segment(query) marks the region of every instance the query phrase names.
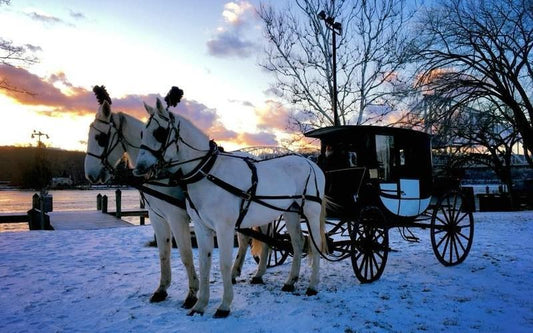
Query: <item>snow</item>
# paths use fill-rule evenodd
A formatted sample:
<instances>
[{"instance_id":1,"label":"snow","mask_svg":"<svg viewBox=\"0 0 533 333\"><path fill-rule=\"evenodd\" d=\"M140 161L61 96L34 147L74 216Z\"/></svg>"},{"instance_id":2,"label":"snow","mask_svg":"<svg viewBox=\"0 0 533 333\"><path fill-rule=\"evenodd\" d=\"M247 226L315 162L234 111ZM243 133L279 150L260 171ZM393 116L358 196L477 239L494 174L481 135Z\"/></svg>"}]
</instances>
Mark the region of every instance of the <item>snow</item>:
<instances>
[{"instance_id":1,"label":"snow","mask_svg":"<svg viewBox=\"0 0 533 333\"><path fill-rule=\"evenodd\" d=\"M242 275L234 289L235 295L230 316L224 320L211 318L221 299L222 285L215 251L211 279L211 299L205 315L190 317L180 306L186 294L186 281L177 250L173 250L173 280L167 300L158 304L149 303L149 297L159 282L159 263L157 250L145 244L154 237L151 227L122 228L91 231L41 231L0 233L0 332L229 332L472 332L533 332L533 293L531 284L533 275L533 246L531 240L533 233L533 212L510 212L506 213L475 213L476 226L474 244L469 257L461 265L450 267L440 266L432 251L428 230L413 229L422 242L409 243L401 239L396 229L390 231L392 252L381 280L362 286L355 277L349 260L333 263L322 260L320 293L316 296L305 297L310 268L307 264L302 265L301 279L294 294L282 292L281 287L289 270L288 264L269 269L264 277L266 285L252 285L247 283L255 269L255 262L248 256Z\"/></svg>"}]
</instances>

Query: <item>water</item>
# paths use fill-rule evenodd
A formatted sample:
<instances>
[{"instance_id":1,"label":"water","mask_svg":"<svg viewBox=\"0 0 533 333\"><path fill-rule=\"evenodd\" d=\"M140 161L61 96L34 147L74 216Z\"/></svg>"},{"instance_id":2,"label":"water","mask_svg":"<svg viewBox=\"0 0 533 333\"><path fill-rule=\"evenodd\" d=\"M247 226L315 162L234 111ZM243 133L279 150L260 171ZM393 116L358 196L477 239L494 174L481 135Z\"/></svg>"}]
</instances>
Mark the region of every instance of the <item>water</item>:
<instances>
[{"instance_id":1,"label":"water","mask_svg":"<svg viewBox=\"0 0 533 333\"><path fill-rule=\"evenodd\" d=\"M53 211L92 210L96 210L96 197L98 194L107 195L108 199L108 209L115 212L116 206L115 193L116 189L102 188L104 189L76 190L55 190L49 191L53 198ZM0 213L19 213L24 214L32 207L32 196L38 192L33 191L13 190L0 190ZM121 189L122 193L122 210L135 210L140 208L140 196L138 191L134 189ZM0 223L0 232L9 231L23 231L28 230L28 223ZM134 224L139 224L139 217L124 217L123 219ZM150 223L147 219L145 223Z\"/></svg>"}]
</instances>

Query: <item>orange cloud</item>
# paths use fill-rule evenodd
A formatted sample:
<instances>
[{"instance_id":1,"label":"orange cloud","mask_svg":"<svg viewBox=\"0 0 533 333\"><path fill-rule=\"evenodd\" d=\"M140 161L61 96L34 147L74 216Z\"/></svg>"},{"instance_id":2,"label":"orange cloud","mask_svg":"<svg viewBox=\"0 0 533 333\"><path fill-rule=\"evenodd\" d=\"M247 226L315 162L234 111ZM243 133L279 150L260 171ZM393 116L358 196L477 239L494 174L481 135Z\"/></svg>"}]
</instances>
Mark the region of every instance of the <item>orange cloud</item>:
<instances>
[{"instance_id":1,"label":"orange cloud","mask_svg":"<svg viewBox=\"0 0 533 333\"><path fill-rule=\"evenodd\" d=\"M19 104L30 106L39 106L44 107L44 111L36 111L44 115L53 117L65 114L82 115L90 115L95 113L98 109L97 101L91 89L73 86L68 80L65 74L61 72L53 74L46 78L42 78L24 69L0 64L0 93L14 100ZM183 99L173 111L184 116L215 140L225 141L244 146L271 145L278 145L275 135L266 131L258 133L240 133L227 129L221 122L216 110L208 107L198 101ZM143 106L143 101L149 104L155 104L156 98L162 98L161 94L152 94L140 95L132 94L117 98L113 97L112 87L107 87L112 100L112 109L116 112L121 111L140 119L146 118L147 114ZM285 127L286 111L280 104L272 101L267 101L267 107L258 111L260 127L262 130L281 129ZM2 89L2 82L9 83L9 86L17 89ZM20 91L27 91L27 94Z\"/></svg>"},{"instance_id":2,"label":"orange cloud","mask_svg":"<svg viewBox=\"0 0 533 333\"><path fill-rule=\"evenodd\" d=\"M289 111L279 102L272 100L267 100L264 107L259 107L255 109L257 120L257 124L258 128L263 129L273 129L286 130L288 125Z\"/></svg>"}]
</instances>

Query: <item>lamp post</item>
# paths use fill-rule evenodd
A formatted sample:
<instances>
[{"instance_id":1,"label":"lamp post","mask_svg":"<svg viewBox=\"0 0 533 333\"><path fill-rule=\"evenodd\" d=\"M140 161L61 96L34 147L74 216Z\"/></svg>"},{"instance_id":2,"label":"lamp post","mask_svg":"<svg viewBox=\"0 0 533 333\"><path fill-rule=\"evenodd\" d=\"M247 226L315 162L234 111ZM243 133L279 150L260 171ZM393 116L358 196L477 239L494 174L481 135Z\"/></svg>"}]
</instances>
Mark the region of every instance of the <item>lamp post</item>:
<instances>
[{"instance_id":1,"label":"lamp post","mask_svg":"<svg viewBox=\"0 0 533 333\"><path fill-rule=\"evenodd\" d=\"M319 19L324 21L327 29L332 31L332 58L333 93L333 106L334 126L340 126L337 110L337 81L336 58L336 35L342 35L342 26L340 22L335 22L335 18L331 16L326 16L325 10L323 10L317 15Z\"/></svg>"},{"instance_id":2,"label":"lamp post","mask_svg":"<svg viewBox=\"0 0 533 333\"><path fill-rule=\"evenodd\" d=\"M31 136L32 139L36 137L37 137L38 141L37 146L40 147L44 145L41 140L41 136L45 136L48 140L49 137L48 134L44 133L40 131L33 130L33 132Z\"/></svg>"}]
</instances>

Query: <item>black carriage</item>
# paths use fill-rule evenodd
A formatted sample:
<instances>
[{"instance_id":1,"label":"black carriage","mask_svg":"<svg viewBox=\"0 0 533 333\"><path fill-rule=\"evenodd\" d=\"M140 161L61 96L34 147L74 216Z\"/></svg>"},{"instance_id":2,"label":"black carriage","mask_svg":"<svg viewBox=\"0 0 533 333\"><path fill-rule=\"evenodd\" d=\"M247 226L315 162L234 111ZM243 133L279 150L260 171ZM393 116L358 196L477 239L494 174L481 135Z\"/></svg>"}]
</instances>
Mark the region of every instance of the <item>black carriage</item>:
<instances>
[{"instance_id":1,"label":"black carriage","mask_svg":"<svg viewBox=\"0 0 533 333\"><path fill-rule=\"evenodd\" d=\"M321 153L317 160L326 175L326 195L328 199L327 222L327 237L330 254L328 260L342 260L350 257L355 275L363 284L379 279L385 268L389 251L389 230L398 227L404 239L410 241L418 240L408 229L414 227L429 228L432 247L437 259L445 266L457 265L466 259L472 245L474 229L472 206L458 187L450 185L446 190L441 186L434 186L432 173L431 136L425 133L406 129L375 126L338 126L322 128L309 132L305 136L321 139ZM269 264L274 265L282 263L291 251L287 236L283 231L283 221L276 221L269 237L260 237L273 248Z\"/></svg>"}]
</instances>

